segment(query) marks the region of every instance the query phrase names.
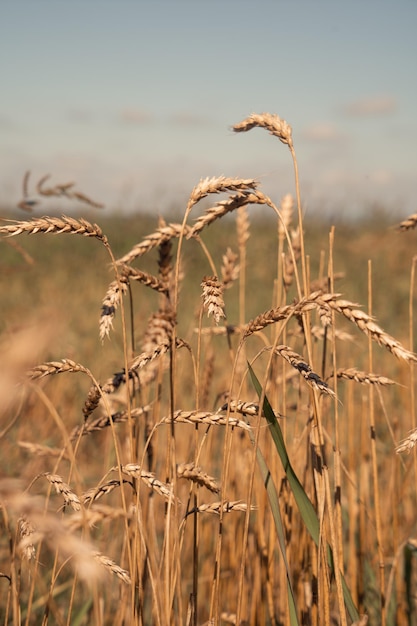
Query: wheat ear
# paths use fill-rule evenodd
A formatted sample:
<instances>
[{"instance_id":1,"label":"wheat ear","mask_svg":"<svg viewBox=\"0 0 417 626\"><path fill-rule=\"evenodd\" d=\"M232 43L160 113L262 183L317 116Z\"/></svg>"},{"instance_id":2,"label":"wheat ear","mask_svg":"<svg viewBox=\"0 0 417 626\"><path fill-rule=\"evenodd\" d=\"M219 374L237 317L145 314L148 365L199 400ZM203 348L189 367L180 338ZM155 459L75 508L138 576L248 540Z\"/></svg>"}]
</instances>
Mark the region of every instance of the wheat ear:
<instances>
[{"instance_id":1,"label":"wheat ear","mask_svg":"<svg viewBox=\"0 0 417 626\"><path fill-rule=\"evenodd\" d=\"M94 237L100 240L108 246L108 241L101 229L97 224L92 224L81 217L78 221L74 218L66 216L59 218L45 216L44 217L26 221L18 221L8 225L0 226L0 233L9 236L15 236L24 233L32 234L41 233L49 233L60 234L65 233L82 235L88 237Z\"/></svg>"},{"instance_id":2,"label":"wheat ear","mask_svg":"<svg viewBox=\"0 0 417 626\"><path fill-rule=\"evenodd\" d=\"M270 134L279 138L281 142L292 147L292 128L288 123L277 115L264 112L265 113L258 114L254 113L249 116L240 122L232 126L233 131L238 132L246 132L256 127L264 128L270 132Z\"/></svg>"}]
</instances>

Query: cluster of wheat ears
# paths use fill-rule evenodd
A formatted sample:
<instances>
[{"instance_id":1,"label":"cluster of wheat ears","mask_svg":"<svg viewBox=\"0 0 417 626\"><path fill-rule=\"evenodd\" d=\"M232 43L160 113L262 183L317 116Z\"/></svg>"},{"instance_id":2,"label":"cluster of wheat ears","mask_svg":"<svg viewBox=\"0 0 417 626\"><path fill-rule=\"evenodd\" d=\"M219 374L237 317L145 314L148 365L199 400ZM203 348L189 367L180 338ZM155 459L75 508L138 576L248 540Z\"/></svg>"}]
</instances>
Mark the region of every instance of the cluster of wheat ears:
<instances>
[{"instance_id":1,"label":"cluster of wheat ears","mask_svg":"<svg viewBox=\"0 0 417 626\"><path fill-rule=\"evenodd\" d=\"M0 485L2 532L0 571L0 620L5 624L113 624L117 625L290 624L410 624L415 617L413 582L414 524L416 508L416 456L400 454L411 451L417 440L413 386L412 311L409 349L379 326L372 313L371 263L368 312L334 289L339 277L333 266L334 229L330 230L328 259L314 280L306 251L297 163L290 126L275 114L254 114L232 127L236 133L263 127L289 148L295 175L295 198L288 193L278 205L261 191L257 180L222 177L203 178L192 191L181 223L158 222L157 229L116 259L108 238L97 224L76 217L42 217L0 224L0 234L7 238L25 233L82 235L98 241L108 252L113 277L103 298L98 331L104 347L116 337L122 354L119 371L101 382L89 368L71 358L34 362L40 336L19 335L19 346L2 347L1 390L2 442L13 434L15 447L35 462L10 467ZM276 276L270 290L271 308L247 320L247 248L250 242L249 207L268 206L276 217ZM76 374L90 380L87 397L70 396L79 417L76 424L68 424L52 388L57 374ZM236 251L231 242L219 259L214 259L203 235L209 226L234 211L236 218ZM188 276L183 257L191 240L201 252L200 303L195 312L182 304ZM139 338L137 317L133 314L134 282L141 285L138 310L147 289L156 292L156 307ZM399 428L392 424L384 394L406 395L410 418ZM67 184L46 189L44 177L37 186L38 195L63 196L99 206ZM30 422L46 419L53 419L56 433L43 441L30 439ZM223 197L196 218L191 213L201 201L219 193ZM155 274L138 267L155 250L157 255ZM399 225L400 231L415 227L417 218L415 214ZM397 380L386 376L385 360L392 359ZM32 210L25 177L22 209ZM235 296L235 320L227 313L232 292ZM381 373L374 373L373 362L384 363ZM259 264L271 264L271 258L259 258ZM74 378L64 376L68 388Z\"/></svg>"}]
</instances>

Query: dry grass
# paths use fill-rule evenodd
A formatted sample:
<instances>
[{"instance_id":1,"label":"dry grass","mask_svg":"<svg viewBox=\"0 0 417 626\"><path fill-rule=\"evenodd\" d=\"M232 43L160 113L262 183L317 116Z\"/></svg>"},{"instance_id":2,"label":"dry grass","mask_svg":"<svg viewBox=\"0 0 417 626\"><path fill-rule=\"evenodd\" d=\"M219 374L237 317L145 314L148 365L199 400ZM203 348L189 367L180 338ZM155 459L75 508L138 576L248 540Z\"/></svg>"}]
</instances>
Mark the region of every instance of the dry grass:
<instances>
[{"instance_id":1,"label":"dry grass","mask_svg":"<svg viewBox=\"0 0 417 626\"><path fill-rule=\"evenodd\" d=\"M391 237L409 237L417 221L413 215L379 239L382 279L377 282L378 263L353 252L339 254L333 227L324 246L317 250L304 224L291 126L274 114L253 114L232 128L236 132L265 129L287 146L294 164L295 192L276 203L264 194L255 179L216 177L201 179L191 192L181 223L160 220L137 242L133 228L116 246L94 221L72 217L37 217L0 223L3 240L25 233L37 242L6 250L11 259L21 258L11 282L4 272L4 319L2 323L0 381L1 443L4 473L0 488L3 537L0 543L0 624L59 624L194 626L205 624L365 624L411 624L415 622L417 471L413 329L415 259L410 245L410 277L403 249L395 268L388 269L401 246L392 245ZM29 212L45 198L67 197L93 208L99 205L69 184L46 187L46 176L36 185L36 201L29 193L26 175L20 207ZM64 234L77 234L99 241L93 263L82 261L83 244L66 244ZM48 234L59 234L62 248L47 254L38 282L32 281ZM249 211L261 205L272 212L268 227L260 234ZM214 194L226 196L191 218L200 202ZM250 363L263 390L258 398L249 373ZM383 323L377 322L373 311L383 311ZM386 302L386 284L390 284L390 302ZM403 289L398 302L394 286Z\"/></svg>"}]
</instances>

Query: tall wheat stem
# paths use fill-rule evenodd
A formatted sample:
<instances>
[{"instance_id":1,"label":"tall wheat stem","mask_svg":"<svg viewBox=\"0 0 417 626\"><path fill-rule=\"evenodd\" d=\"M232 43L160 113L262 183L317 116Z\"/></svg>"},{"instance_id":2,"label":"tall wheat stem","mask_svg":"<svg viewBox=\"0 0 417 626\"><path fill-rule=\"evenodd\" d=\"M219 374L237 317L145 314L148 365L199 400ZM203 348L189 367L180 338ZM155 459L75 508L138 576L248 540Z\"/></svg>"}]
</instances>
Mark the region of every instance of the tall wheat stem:
<instances>
[{"instance_id":1,"label":"tall wheat stem","mask_svg":"<svg viewBox=\"0 0 417 626\"><path fill-rule=\"evenodd\" d=\"M341 467L340 460L341 452L340 447L339 424L339 408L337 384L337 369L336 346L335 312L332 310L332 335L333 333L332 344L333 348L332 353L332 362L334 382L335 401L334 404L334 464L335 498L336 531L339 550L339 563L341 571L343 572L343 535L342 531L341 482ZM333 260L334 240L335 230L333 225L330 232L329 243L329 269L330 291L334 294L334 271Z\"/></svg>"},{"instance_id":2,"label":"tall wheat stem","mask_svg":"<svg viewBox=\"0 0 417 626\"><path fill-rule=\"evenodd\" d=\"M300 189L299 178L298 165L295 150L292 141L289 146L292 158L294 170L296 195L298 215L298 219L300 231L300 244L301 254L302 276L303 280L304 296L308 296L308 288L306 267L305 250L304 242L303 223Z\"/></svg>"},{"instance_id":3,"label":"tall wheat stem","mask_svg":"<svg viewBox=\"0 0 417 626\"><path fill-rule=\"evenodd\" d=\"M414 332L413 328L414 320L414 297L415 275L415 269L417 261L417 256L413 256L412 263L410 281L409 308L409 349L413 352L414 342ZM411 429L413 432L416 428L416 418L415 395L415 383L414 368L411 362L409 367L410 373L410 401L411 423ZM417 454L415 449L413 452L414 475L415 479L414 482L416 489L416 502L417 500Z\"/></svg>"},{"instance_id":4,"label":"tall wheat stem","mask_svg":"<svg viewBox=\"0 0 417 626\"><path fill-rule=\"evenodd\" d=\"M339 558L340 550L338 546L338 538L334 522L332 498L329 470L323 458L323 470L329 522L331 542L333 550L335 580L340 614L341 626L347 626L346 615L342 585ZM307 267L304 243L303 224L298 168L295 150L291 140L289 147L292 157L294 169L300 236L301 259L304 295L308 295ZM320 448L324 451L324 439L323 430L317 392L313 390L314 421L318 432ZM308 313L303 315L303 323L308 359L309 363L313 363L312 354L312 341L309 321L310 317Z\"/></svg>"},{"instance_id":5,"label":"tall wheat stem","mask_svg":"<svg viewBox=\"0 0 417 626\"><path fill-rule=\"evenodd\" d=\"M374 498L377 546L379 565L379 574L381 610L381 626L385 626L386 622L385 591L385 568L384 557L382 547L382 531L380 505L380 498L378 472L376 442L375 407L373 386L371 385L369 391L369 420L371 445L372 475ZM370 259L368 262L368 313L371 317L373 305L372 300L372 263ZM373 372L373 353L372 338L369 336L368 343L369 365L369 371Z\"/></svg>"}]
</instances>

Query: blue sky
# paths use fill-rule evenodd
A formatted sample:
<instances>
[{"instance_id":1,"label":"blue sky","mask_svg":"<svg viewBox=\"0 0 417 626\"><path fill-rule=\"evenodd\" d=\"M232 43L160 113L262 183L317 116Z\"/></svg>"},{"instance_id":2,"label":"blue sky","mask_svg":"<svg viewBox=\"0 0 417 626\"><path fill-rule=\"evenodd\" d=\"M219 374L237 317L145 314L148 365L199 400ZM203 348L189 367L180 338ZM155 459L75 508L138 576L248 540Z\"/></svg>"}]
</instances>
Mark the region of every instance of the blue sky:
<instances>
[{"instance_id":1,"label":"blue sky","mask_svg":"<svg viewBox=\"0 0 417 626\"><path fill-rule=\"evenodd\" d=\"M183 206L191 190L201 177L220 175L260 178L263 189L276 200L294 189L289 149L260 129L235 136L229 127L253 112L275 112L292 124L306 210L348 214L366 210L376 201L400 215L417 211L417 0L256 0L30 0L1 0L0 11L1 96L0 101L0 198L3 203L20 200L23 173L31 169L32 185L44 174L52 174L51 182L76 181L78 189L105 203L108 209L160 211Z\"/></svg>"}]
</instances>

